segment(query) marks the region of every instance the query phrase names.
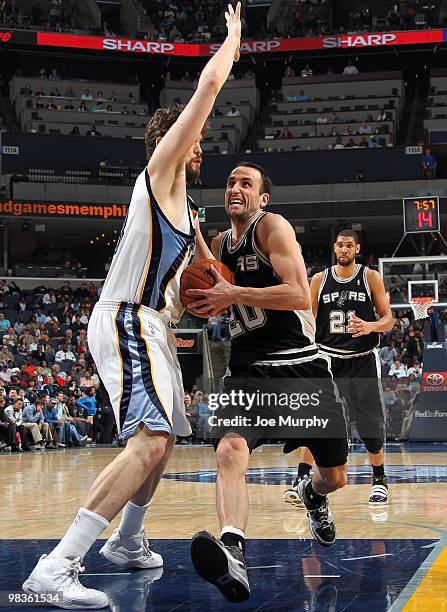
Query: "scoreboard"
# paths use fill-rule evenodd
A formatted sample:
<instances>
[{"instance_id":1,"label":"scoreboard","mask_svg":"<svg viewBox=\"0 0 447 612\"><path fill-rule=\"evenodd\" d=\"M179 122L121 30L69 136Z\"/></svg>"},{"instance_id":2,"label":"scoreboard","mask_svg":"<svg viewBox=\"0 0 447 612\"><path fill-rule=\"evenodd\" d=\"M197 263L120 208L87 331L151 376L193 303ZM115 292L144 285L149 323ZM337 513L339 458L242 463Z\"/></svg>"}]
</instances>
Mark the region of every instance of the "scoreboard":
<instances>
[{"instance_id":1,"label":"scoreboard","mask_svg":"<svg viewBox=\"0 0 447 612\"><path fill-rule=\"evenodd\" d=\"M439 196L426 196L428 197L408 198L403 198L404 233L440 232L440 221Z\"/></svg>"}]
</instances>

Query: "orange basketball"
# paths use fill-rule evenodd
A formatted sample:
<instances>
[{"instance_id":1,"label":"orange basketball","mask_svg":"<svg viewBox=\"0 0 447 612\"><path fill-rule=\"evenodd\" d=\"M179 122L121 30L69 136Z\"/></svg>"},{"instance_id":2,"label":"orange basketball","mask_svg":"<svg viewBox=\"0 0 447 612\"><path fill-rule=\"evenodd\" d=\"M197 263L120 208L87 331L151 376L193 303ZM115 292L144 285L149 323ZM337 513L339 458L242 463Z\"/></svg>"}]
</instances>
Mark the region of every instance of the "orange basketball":
<instances>
[{"instance_id":1,"label":"orange basketball","mask_svg":"<svg viewBox=\"0 0 447 612\"><path fill-rule=\"evenodd\" d=\"M214 286L215 282L214 278L209 270L212 265L229 283L234 284L234 278L232 273L226 265L216 260L210 259L206 259L191 264L186 267L181 276L180 283L180 299L183 306L187 308L189 303L197 300L197 298L186 295L186 291L190 289L207 289Z\"/></svg>"}]
</instances>

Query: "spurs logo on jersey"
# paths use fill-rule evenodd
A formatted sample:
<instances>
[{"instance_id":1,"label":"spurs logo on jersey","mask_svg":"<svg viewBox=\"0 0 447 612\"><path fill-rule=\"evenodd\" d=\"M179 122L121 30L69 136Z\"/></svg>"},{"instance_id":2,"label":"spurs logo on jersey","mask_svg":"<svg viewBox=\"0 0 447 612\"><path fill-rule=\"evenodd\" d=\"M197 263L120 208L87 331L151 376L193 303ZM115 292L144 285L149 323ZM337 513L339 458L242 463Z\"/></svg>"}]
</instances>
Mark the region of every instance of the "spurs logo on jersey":
<instances>
[{"instance_id":1,"label":"spurs logo on jersey","mask_svg":"<svg viewBox=\"0 0 447 612\"><path fill-rule=\"evenodd\" d=\"M149 175L146 170L137 177L128 212L104 287L102 291L100 300L132 303L144 305L164 315L167 321L178 322L183 312L179 297L179 286L181 273L193 256L195 245L195 233L193 225L193 217L195 213L192 202L188 196L185 200L184 215L178 227L173 226L162 211L152 192Z\"/></svg>"},{"instance_id":2,"label":"spurs logo on jersey","mask_svg":"<svg viewBox=\"0 0 447 612\"><path fill-rule=\"evenodd\" d=\"M335 266L324 271L322 283L320 288L316 324L316 337L317 343L322 351L334 357L349 357L370 352L379 344L379 334L373 333L355 338L346 331L352 313L364 320L369 321L375 320L376 316L367 279L368 268L358 265L355 273L352 277L345 279L338 278L335 271Z\"/></svg>"},{"instance_id":3,"label":"spurs logo on jersey","mask_svg":"<svg viewBox=\"0 0 447 612\"><path fill-rule=\"evenodd\" d=\"M276 364L293 364L317 356L317 349L315 342L315 322L311 310L303 311L286 311L258 308L237 304L230 308L231 355L229 365L229 370L234 371L246 365L255 363ZM220 259L234 273L236 285L251 287L265 287L280 284L268 259L258 248L256 242L256 226L266 213L262 213L253 222L237 245L232 246L231 229L227 231L221 242L220 249Z\"/></svg>"}]
</instances>

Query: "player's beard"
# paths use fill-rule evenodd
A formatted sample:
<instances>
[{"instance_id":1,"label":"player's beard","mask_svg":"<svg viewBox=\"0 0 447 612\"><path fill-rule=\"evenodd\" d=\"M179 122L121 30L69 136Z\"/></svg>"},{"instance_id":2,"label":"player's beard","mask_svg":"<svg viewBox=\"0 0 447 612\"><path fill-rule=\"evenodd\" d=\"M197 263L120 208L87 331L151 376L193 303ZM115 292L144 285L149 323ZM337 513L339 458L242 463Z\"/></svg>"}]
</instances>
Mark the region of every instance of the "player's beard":
<instances>
[{"instance_id":1,"label":"player's beard","mask_svg":"<svg viewBox=\"0 0 447 612\"><path fill-rule=\"evenodd\" d=\"M341 259L337 257L337 262L340 266L344 267L348 267L349 266L355 261L355 257L351 258L348 258L344 260L339 260Z\"/></svg>"},{"instance_id":2,"label":"player's beard","mask_svg":"<svg viewBox=\"0 0 447 612\"><path fill-rule=\"evenodd\" d=\"M193 168L192 163L188 163L190 164L186 164L186 184L189 185L193 184L199 177L200 175L200 165L197 166L197 169Z\"/></svg>"}]
</instances>

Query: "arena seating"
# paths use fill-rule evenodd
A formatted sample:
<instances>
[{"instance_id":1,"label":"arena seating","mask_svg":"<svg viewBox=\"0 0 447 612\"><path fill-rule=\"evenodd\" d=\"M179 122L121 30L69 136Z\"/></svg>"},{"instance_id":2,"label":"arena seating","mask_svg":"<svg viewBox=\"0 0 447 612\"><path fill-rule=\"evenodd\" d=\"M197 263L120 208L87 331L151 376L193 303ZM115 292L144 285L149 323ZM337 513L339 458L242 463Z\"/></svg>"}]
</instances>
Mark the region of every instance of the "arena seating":
<instances>
[{"instance_id":1,"label":"arena seating","mask_svg":"<svg viewBox=\"0 0 447 612\"><path fill-rule=\"evenodd\" d=\"M347 145L348 140L352 137L351 146L359 146L364 135L367 141L375 135L374 146L392 146L396 141L399 118L404 102L404 92L401 72L388 73L367 73L356 75L331 75L308 77L283 77L281 90L271 102L269 117L264 127L264 137L258 139L258 147L266 151L279 151L299 149L322 149L333 148L337 137L342 137L342 149ZM286 137L282 134L284 126L288 128ZM363 122L367 122L366 130L362 130Z\"/></svg>"},{"instance_id":2,"label":"arena seating","mask_svg":"<svg viewBox=\"0 0 447 612\"><path fill-rule=\"evenodd\" d=\"M442 143L447 141L447 71L444 69L432 69L430 75L430 93L427 104L424 122L424 127L428 133L427 141L431 143Z\"/></svg>"}]
</instances>

